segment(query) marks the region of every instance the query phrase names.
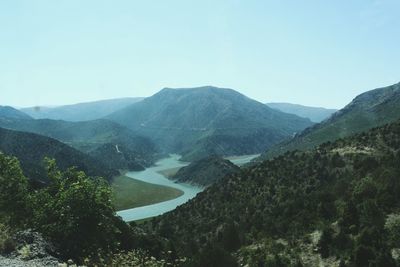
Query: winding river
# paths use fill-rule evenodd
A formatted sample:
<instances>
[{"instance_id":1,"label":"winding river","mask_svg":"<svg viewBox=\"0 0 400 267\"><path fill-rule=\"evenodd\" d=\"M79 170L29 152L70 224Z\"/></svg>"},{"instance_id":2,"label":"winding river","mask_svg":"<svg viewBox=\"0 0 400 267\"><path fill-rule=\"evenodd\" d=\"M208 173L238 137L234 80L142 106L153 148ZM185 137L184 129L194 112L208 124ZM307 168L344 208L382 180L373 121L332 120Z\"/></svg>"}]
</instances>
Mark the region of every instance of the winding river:
<instances>
[{"instance_id":1,"label":"winding river","mask_svg":"<svg viewBox=\"0 0 400 267\"><path fill-rule=\"evenodd\" d=\"M185 166L189 164L187 163L179 161L180 155L170 155L170 157L158 161L155 166L145 169L147 170L136 172L128 172L126 175L131 178L149 183L167 186L178 189L184 192L184 194L177 198L170 200L158 203L140 207L119 211L116 213L126 222L139 220L157 216L174 209L178 206L183 204L194 197L204 189L202 188L187 184L180 183L176 183L158 172L161 171ZM227 158L235 164L241 166L249 161L259 155L249 155L245 156Z\"/></svg>"}]
</instances>

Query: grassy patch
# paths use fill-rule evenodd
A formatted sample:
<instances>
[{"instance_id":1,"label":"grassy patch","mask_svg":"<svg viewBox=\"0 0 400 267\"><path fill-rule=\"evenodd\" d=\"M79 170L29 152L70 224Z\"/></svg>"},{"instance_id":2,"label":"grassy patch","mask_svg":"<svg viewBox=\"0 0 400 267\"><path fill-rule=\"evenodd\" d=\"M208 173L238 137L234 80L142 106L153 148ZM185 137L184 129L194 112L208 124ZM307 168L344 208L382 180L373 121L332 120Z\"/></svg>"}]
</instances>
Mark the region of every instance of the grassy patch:
<instances>
[{"instance_id":1,"label":"grassy patch","mask_svg":"<svg viewBox=\"0 0 400 267\"><path fill-rule=\"evenodd\" d=\"M159 171L157 172L160 174L168 178L170 178L176 174L182 167L177 167L175 168L167 169Z\"/></svg>"},{"instance_id":2,"label":"grassy patch","mask_svg":"<svg viewBox=\"0 0 400 267\"><path fill-rule=\"evenodd\" d=\"M176 198L182 195L184 191L170 187L159 185L152 184L137 180L131 178L123 175L115 178L112 183L112 187L114 191L115 196L114 201L114 205L117 210L121 210L133 208L157 203L165 201Z\"/></svg>"}]
</instances>

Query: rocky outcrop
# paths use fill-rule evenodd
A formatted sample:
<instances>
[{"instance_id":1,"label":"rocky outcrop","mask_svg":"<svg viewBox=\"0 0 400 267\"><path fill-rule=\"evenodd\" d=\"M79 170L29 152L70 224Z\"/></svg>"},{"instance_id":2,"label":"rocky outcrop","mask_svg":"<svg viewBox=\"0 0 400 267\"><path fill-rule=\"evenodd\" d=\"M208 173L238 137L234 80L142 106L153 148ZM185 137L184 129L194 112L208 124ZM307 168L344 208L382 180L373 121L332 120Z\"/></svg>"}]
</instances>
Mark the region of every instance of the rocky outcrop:
<instances>
[{"instance_id":1,"label":"rocky outcrop","mask_svg":"<svg viewBox=\"0 0 400 267\"><path fill-rule=\"evenodd\" d=\"M0 255L0 266L21 267L29 266L30 267L55 266L59 266L59 262L57 258L56 259L57 254L55 248L51 243L47 241L38 233L31 230L25 230L16 233L13 237L14 245L14 250L10 253L6 255Z\"/></svg>"}]
</instances>

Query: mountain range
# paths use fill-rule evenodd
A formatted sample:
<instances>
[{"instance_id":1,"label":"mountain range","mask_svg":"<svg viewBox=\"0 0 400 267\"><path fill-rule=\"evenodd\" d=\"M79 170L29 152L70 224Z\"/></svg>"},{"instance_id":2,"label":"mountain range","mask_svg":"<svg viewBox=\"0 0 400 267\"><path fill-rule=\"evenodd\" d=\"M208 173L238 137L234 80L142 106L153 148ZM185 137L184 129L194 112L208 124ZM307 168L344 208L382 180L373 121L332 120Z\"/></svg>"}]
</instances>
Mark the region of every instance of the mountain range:
<instances>
[{"instance_id":1,"label":"mountain range","mask_svg":"<svg viewBox=\"0 0 400 267\"><path fill-rule=\"evenodd\" d=\"M13 114L13 118L4 113L0 112L0 127L20 131L34 133L56 139L96 158L110 168L115 169L124 169L139 170L146 166L152 165L156 157L157 149L153 143L147 138L137 135L130 130L112 121L102 119L89 121L75 122L70 122L59 120L24 118L25 114L20 111L14 109L14 114L24 114L17 118Z\"/></svg>"},{"instance_id":2,"label":"mountain range","mask_svg":"<svg viewBox=\"0 0 400 267\"><path fill-rule=\"evenodd\" d=\"M273 145L313 124L310 120L278 111L245 96L233 90L208 86L199 88L177 89L165 88L156 94L141 101L128 106L105 117L125 126L142 135L150 138L165 151L169 153L178 153L183 155L183 160L192 161L212 154L219 155L239 155L260 153Z\"/></svg>"},{"instance_id":3,"label":"mountain range","mask_svg":"<svg viewBox=\"0 0 400 267\"><path fill-rule=\"evenodd\" d=\"M138 97L132 97L130 98L122 98L105 100L81 103L71 105L67 105L52 107L40 107L40 106L25 108L23 108L20 110L29 115L33 118L38 119L51 119L55 120L76 121L86 121L99 119L108 115L133 103L141 101L144 98Z\"/></svg>"}]
</instances>

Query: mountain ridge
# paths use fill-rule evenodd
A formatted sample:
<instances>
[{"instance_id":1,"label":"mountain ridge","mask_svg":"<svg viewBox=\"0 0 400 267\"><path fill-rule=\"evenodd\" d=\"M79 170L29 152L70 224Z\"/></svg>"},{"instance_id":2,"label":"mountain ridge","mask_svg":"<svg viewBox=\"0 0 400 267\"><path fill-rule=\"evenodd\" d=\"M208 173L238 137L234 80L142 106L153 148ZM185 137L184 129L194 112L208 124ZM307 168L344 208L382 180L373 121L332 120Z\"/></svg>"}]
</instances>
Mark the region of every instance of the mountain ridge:
<instances>
[{"instance_id":1,"label":"mountain ridge","mask_svg":"<svg viewBox=\"0 0 400 267\"><path fill-rule=\"evenodd\" d=\"M150 140L135 133L123 126L111 121L102 119L89 121L73 122L58 120L45 119L17 120L5 120L0 118L0 127L14 130L34 133L56 139L81 151L99 159L111 168L116 169L127 169L135 167L133 170L140 170L147 166L153 164L158 154L157 149ZM121 150L117 152L116 145L120 146Z\"/></svg>"},{"instance_id":2,"label":"mountain ridge","mask_svg":"<svg viewBox=\"0 0 400 267\"><path fill-rule=\"evenodd\" d=\"M320 123L307 128L293 138L282 142L272 147L261 155L261 159L270 158L292 150L306 150L328 141L334 141L340 138L346 137L384 124L392 122L400 118L400 83L389 86L375 89L363 93L354 98L351 102L342 109L336 112L328 119Z\"/></svg>"},{"instance_id":3,"label":"mountain ridge","mask_svg":"<svg viewBox=\"0 0 400 267\"><path fill-rule=\"evenodd\" d=\"M22 168L26 176L39 184L43 184L47 182L47 176L43 161L44 157L55 158L60 168L63 170L70 167L75 166L80 170L84 171L91 176L101 176L109 181L114 176L120 173L114 169L110 169L101 162L55 139L33 133L30 133L0 128L0 149L3 153L17 157L20 160Z\"/></svg>"},{"instance_id":4,"label":"mountain ridge","mask_svg":"<svg viewBox=\"0 0 400 267\"><path fill-rule=\"evenodd\" d=\"M115 121L145 136L152 137L154 142L162 147L166 152L183 153L183 160L195 160L211 154L226 155L255 154L284 138L311 125L311 121L289 114L274 110L261 103L251 99L232 89L204 86L206 87L175 89L165 88L152 96L113 113L105 118ZM244 142L248 142L247 147Z\"/></svg>"},{"instance_id":5,"label":"mountain ridge","mask_svg":"<svg viewBox=\"0 0 400 267\"><path fill-rule=\"evenodd\" d=\"M51 107L39 107L41 106L24 108L19 110L29 115L33 118L38 119L46 119L61 120L77 122L78 121L86 121L99 119L119 109L126 107L126 106L144 99L143 97L128 97L124 98L119 98L102 100L85 102L73 104Z\"/></svg>"}]
</instances>

